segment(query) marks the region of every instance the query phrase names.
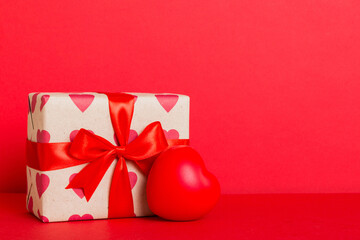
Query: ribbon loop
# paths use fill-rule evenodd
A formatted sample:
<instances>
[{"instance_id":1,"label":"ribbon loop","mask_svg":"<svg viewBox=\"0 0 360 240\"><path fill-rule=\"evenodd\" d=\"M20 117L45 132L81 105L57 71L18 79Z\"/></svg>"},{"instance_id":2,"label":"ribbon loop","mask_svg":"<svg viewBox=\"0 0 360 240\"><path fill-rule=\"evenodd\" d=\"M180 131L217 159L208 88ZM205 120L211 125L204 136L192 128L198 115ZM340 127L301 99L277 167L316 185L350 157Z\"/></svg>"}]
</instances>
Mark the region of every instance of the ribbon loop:
<instances>
[{"instance_id":1,"label":"ribbon loop","mask_svg":"<svg viewBox=\"0 0 360 240\"><path fill-rule=\"evenodd\" d=\"M115 146L105 139L101 137L96 135L89 131L82 128L75 137L69 148L69 154L78 159L85 160L93 159L97 159L101 157L109 151L115 148Z\"/></svg>"}]
</instances>

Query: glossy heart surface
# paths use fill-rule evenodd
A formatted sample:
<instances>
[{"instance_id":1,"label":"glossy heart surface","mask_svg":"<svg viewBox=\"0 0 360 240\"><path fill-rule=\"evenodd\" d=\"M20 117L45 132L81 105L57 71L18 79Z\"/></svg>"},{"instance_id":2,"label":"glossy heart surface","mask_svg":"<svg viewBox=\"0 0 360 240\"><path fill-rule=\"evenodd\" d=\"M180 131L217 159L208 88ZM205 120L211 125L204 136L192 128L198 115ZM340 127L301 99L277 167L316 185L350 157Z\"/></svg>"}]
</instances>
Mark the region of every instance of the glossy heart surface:
<instances>
[{"instance_id":1,"label":"glossy heart surface","mask_svg":"<svg viewBox=\"0 0 360 240\"><path fill-rule=\"evenodd\" d=\"M161 217L170 220L181 221L194 220L200 218L209 212L214 207L218 200L220 195L220 186L218 181L215 176L206 169L204 162L199 154L192 148L188 146L177 146L168 149L159 156L154 163L148 177L147 186L147 196L148 204L152 212Z\"/></svg>"}]
</instances>

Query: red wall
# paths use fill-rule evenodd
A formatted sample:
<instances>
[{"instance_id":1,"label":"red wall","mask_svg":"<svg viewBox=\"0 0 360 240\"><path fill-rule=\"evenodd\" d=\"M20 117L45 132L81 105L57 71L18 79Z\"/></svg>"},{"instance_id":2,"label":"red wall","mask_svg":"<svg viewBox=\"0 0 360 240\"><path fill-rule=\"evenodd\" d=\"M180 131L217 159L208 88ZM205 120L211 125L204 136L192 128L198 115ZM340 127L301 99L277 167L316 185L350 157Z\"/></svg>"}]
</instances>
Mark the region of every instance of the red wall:
<instances>
[{"instance_id":1,"label":"red wall","mask_svg":"<svg viewBox=\"0 0 360 240\"><path fill-rule=\"evenodd\" d=\"M110 0L106 1L0 0L0 79L1 83L0 108L0 191L25 191L25 149L27 102L27 93L34 91L106 91L173 92L191 95L191 143L203 156L209 169L217 175L222 185L223 193L294 192L360 192L360 3L356 1L285 1L244 1L232 0L168 1Z\"/></svg>"}]
</instances>

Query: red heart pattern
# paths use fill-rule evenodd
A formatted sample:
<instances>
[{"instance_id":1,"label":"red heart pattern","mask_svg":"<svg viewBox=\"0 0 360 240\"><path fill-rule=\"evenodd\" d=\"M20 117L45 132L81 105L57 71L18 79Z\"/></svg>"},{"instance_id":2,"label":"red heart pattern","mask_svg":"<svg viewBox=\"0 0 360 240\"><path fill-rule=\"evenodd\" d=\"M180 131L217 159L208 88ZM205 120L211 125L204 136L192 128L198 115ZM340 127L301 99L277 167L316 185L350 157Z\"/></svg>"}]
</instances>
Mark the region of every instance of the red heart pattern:
<instances>
[{"instance_id":1,"label":"red heart pattern","mask_svg":"<svg viewBox=\"0 0 360 240\"><path fill-rule=\"evenodd\" d=\"M41 197L48 187L50 182L50 178L45 174L41 174L37 173L36 176L36 185L39 197L40 199Z\"/></svg>"},{"instance_id":2,"label":"red heart pattern","mask_svg":"<svg viewBox=\"0 0 360 240\"><path fill-rule=\"evenodd\" d=\"M129 143L136 139L138 137L138 133L136 131L131 129L129 133L129 137L128 142Z\"/></svg>"},{"instance_id":3,"label":"red heart pattern","mask_svg":"<svg viewBox=\"0 0 360 240\"><path fill-rule=\"evenodd\" d=\"M35 93L32 97L31 106L31 112L34 113L37 100L37 95L38 97L39 93Z\"/></svg>"},{"instance_id":4,"label":"red heart pattern","mask_svg":"<svg viewBox=\"0 0 360 240\"><path fill-rule=\"evenodd\" d=\"M30 197L28 203L27 208L30 213L33 213L33 199L34 198Z\"/></svg>"},{"instance_id":5,"label":"red heart pattern","mask_svg":"<svg viewBox=\"0 0 360 240\"><path fill-rule=\"evenodd\" d=\"M49 99L50 97L50 95L44 95L41 97L41 101L40 110L41 111Z\"/></svg>"},{"instance_id":6,"label":"red heart pattern","mask_svg":"<svg viewBox=\"0 0 360 240\"><path fill-rule=\"evenodd\" d=\"M158 101L163 108L168 112L170 112L176 104L179 98L179 96L177 95L155 95Z\"/></svg>"},{"instance_id":7,"label":"red heart pattern","mask_svg":"<svg viewBox=\"0 0 360 240\"><path fill-rule=\"evenodd\" d=\"M169 131L163 130L164 132L164 136L165 134L166 139L179 139L179 133L178 131L174 129L170 129Z\"/></svg>"},{"instance_id":8,"label":"red heart pattern","mask_svg":"<svg viewBox=\"0 0 360 240\"><path fill-rule=\"evenodd\" d=\"M94 95L88 94L69 94L69 95L71 99L80 111L83 112L90 106L93 101L95 97Z\"/></svg>"},{"instance_id":9,"label":"red heart pattern","mask_svg":"<svg viewBox=\"0 0 360 240\"><path fill-rule=\"evenodd\" d=\"M84 198L84 194L83 189L79 188L73 188L72 190L80 197L78 198L82 198L80 199ZM71 175L69 179L69 181L70 183L73 179L77 174L78 173L75 173Z\"/></svg>"},{"instance_id":10,"label":"red heart pattern","mask_svg":"<svg viewBox=\"0 0 360 240\"><path fill-rule=\"evenodd\" d=\"M68 220L68 221L72 221L85 220L92 220L93 218L94 217L90 214L85 214L82 216L81 216L77 214L70 216Z\"/></svg>"},{"instance_id":11,"label":"red heart pattern","mask_svg":"<svg viewBox=\"0 0 360 240\"><path fill-rule=\"evenodd\" d=\"M37 132L37 142L42 143L49 143L50 139L50 135L48 131L44 130L40 131L39 129Z\"/></svg>"},{"instance_id":12,"label":"red heart pattern","mask_svg":"<svg viewBox=\"0 0 360 240\"><path fill-rule=\"evenodd\" d=\"M46 223L50 222L48 221L50 220L46 217L41 215L39 209L38 212L37 211L39 219L43 222Z\"/></svg>"},{"instance_id":13,"label":"red heart pattern","mask_svg":"<svg viewBox=\"0 0 360 240\"><path fill-rule=\"evenodd\" d=\"M128 173L131 187L131 189L133 189L137 181L137 176L135 172L130 172Z\"/></svg>"},{"instance_id":14,"label":"red heart pattern","mask_svg":"<svg viewBox=\"0 0 360 240\"><path fill-rule=\"evenodd\" d=\"M71 142L73 142L74 139L79 131L80 130L74 130L70 133L69 137ZM95 133L91 130L87 130L90 132L94 134Z\"/></svg>"},{"instance_id":15,"label":"red heart pattern","mask_svg":"<svg viewBox=\"0 0 360 240\"><path fill-rule=\"evenodd\" d=\"M138 137L138 133L134 130L130 129L128 141L128 143L132 142L134 139ZM116 144L118 146L120 145L117 139L116 134L115 132L113 137Z\"/></svg>"}]
</instances>

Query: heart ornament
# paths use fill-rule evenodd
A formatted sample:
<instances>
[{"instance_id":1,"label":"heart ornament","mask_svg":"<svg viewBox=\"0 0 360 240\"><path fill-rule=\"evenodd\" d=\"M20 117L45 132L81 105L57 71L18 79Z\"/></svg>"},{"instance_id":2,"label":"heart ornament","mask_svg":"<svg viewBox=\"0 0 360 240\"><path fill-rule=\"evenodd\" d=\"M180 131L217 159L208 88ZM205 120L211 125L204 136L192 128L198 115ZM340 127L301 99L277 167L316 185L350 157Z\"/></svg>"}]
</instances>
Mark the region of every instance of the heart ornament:
<instances>
[{"instance_id":1,"label":"heart ornament","mask_svg":"<svg viewBox=\"0 0 360 240\"><path fill-rule=\"evenodd\" d=\"M175 146L166 150L157 158L152 167L149 174L147 184L147 198L149 207L152 212L161 217L169 220L184 221L197 219L210 212L217 202L220 195L220 186L215 176L208 171L200 155L195 150L188 146Z\"/></svg>"}]
</instances>

